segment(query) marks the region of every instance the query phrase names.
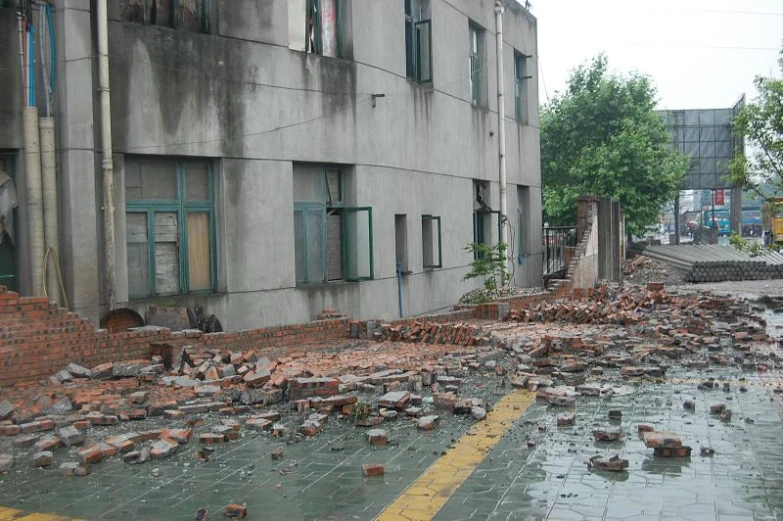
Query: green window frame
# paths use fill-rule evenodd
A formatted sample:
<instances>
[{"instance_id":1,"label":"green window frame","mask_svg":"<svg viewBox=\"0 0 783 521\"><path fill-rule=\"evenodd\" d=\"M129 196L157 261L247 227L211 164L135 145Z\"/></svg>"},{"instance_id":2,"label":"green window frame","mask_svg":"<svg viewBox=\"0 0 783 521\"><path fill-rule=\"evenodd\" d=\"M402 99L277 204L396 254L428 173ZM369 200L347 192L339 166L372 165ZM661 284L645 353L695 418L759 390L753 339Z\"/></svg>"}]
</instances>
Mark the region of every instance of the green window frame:
<instances>
[{"instance_id":1,"label":"green window frame","mask_svg":"<svg viewBox=\"0 0 783 521\"><path fill-rule=\"evenodd\" d=\"M406 76L421 84L432 82L432 52L431 19L422 20L422 9L421 0L405 0L405 33L406 55Z\"/></svg>"},{"instance_id":2,"label":"green window frame","mask_svg":"<svg viewBox=\"0 0 783 521\"><path fill-rule=\"evenodd\" d=\"M144 215L146 222L145 241L132 241L126 232L126 241L129 245L146 242L147 268L147 293L131 293L129 283L129 299L140 299L162 296L207 294L215 291L217 284L217 250L215 196L215 177L214 166L212 161L187 160L175 160L176 199L125 199L126 222L129 215ZM179 276L176 280L178 289L176 292L162 292L158 286L157 257L156 225L158 216L176 216L177 223L176 244ZM190 241L189 230L189 218L199 214L207 214L208 254L208 284L202 284L199 288L191 290L191 256L190 247L196 243ZM207 186L206 198L202 200L188 200L187 187L187 167L197 165L206 166ZM138 161L142 164L155 162L155 158L146 158L140 159L126 158L126 164Z\"/></svg>"},{"instance_id":3,"label":"green window frame","mask_svg":"<svg viewBox=\"0 0 783 521\"><path fill-rule=\"evenodd\" d=\"M324 166L319 183L321 187L313 197L318 201L294 201L295 262L296 280L297 285L320 284L337 281L360 282L374 279L373 232L372 207L349 207L344 205L345 183L342 171L332 166Z\"/></svg>"},{"instance_id":4,"label":"green window frame","mask_svg":"<svg viewBox=\"0 0 783 521\"><path fill-rule=\"evenodd\" d=\"M423 265L423 269L431 269L442 268L442 264L441 217L427 214L422 215L422 243ZM437 240L437 246L434 244Z\"/></svg>"},{"instance_id":5,"label":"green window frame","mask_svg":"<svg viewBox=\"0 0 783 521\"><path fill-rule=\"evenodd\" d=\"M502 225L499 211L495 210L477 210L473 212L474 241L473 242L477 244L483 244L490 247L492 246L490 243L486 233L487 227L487 220L490 220L489 226L491 229L491 224L492 216L496 216L497 220L497 236L498 238L502 237ZM481 252L474 251L474 259L482 258Z\"/></svg>"},{"instance_id":6,"label":"green window frame","mask_svg":"<svg viewBox=\"0 0 783 521\"><path fill-rule=\"evenodd\" d=\"M528 56L519 52L515 52L514 56L515 74L514 72L515 90L515 114L517 122L527 123L529 117L527 107L528 90L527 87L527 81L533 77L527 74L527 62Z\"/></svg>"},{"instance_id":7,"label":"green window frame","mask_svg":"<svg viewBox=\"0 0 783 521\"><path fill-rule=\"evenodd\" d=\"M469 76L471 99L472 105L479 105L481 102L481 81L482 77L481 50L481 43L482 29L472 23L469 23Z\"/></svg>"},{"instance_id":8,"label":"green window frame","mask_svg":"<svg viewBox=\"0 0 783 521\"><path fill-rule=\"evenodd\" d=\"M296 285L321 284L337 281L354 282L374 280L373 232L372 207L344 207L311 202L294 202ZM330 246L330 228L328 224L328 216L338 216L340 221L340 235L331 241L339 241L340 267L340 277L333 277L330 273Z\"/></svg>"}]
</instances>

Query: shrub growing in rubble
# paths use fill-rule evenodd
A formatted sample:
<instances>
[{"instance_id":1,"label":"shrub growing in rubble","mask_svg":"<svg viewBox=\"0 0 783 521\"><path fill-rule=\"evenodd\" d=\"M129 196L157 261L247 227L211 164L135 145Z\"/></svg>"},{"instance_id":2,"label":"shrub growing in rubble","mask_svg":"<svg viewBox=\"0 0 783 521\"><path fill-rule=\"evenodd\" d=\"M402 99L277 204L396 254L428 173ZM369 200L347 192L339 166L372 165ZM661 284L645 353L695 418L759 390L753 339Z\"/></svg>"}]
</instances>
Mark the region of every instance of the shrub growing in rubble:
<instances>
[{"instance_id":1,"label":"shrub growing in rubble","mask_svg":"<svg viewBox=\"0 0 783 521\"><path fill-rule=\"evenodd\" d=\"M729 244L735 249L741 252L746 253L751 257L756 257L762 254L765 249L763 245L755 241L744 238L735 232L733 232L729 237Z\"/></svg>"},{"instance_id":2,"label":"shrub growing in rubble","mask_svg":"<svg viewBox=\"0 0 783 521\"><path fill-rule=\"evenodd\" d=\"M481 303L488 302L494 298L499 288L508 284L512 277L506 270L507 255L506 257L507 246L503 242L491 247L481 243L470 243L462 249L473 254L474 258L471 264L471 270L463 277L462 281L478 278L483 279L483 289L471 294L464 302L469 303Z\"/></svg>"}]
</instances>

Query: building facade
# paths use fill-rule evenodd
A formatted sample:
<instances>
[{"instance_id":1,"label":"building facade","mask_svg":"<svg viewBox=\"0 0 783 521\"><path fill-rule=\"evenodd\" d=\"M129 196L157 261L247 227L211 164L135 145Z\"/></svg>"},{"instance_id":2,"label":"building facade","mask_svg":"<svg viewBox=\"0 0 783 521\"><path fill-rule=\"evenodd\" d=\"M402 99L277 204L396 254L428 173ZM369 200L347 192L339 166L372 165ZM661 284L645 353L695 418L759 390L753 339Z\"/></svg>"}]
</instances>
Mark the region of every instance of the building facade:
<instances>
[{"instance_id":1,"label":"building facade","mask_svg":"<svg viewBox=\"0 0 783 521\"><path fill-rule=\"evenodd\" d=\"M150 306L199 306L231 329L308 321L325 308L337 308L350 316L390 318L418 314L450 306L478 283L462 280L474 256L463 248L473 241L495 244L499 238L498 121L494 0L108 0L108 17L117 305L144 313ZM46 86L51 85L57 152L59 260L69 307L97 321L106 312L103 219L103 194L95 0L58 0L51 12L51 31L41 68L49 58L56 81L34 72L41 86L36 104L43 113ZM536 20L511 0L504 2L505 120L507 156L509 242L517 286L541 285L541 208ZM0 162L16 192L13 226L17 284L23 293L34 293L29 228L22 107L29 98L19 58L17 0L7 0L0 14Z\"/></svg>"}]
</instances>

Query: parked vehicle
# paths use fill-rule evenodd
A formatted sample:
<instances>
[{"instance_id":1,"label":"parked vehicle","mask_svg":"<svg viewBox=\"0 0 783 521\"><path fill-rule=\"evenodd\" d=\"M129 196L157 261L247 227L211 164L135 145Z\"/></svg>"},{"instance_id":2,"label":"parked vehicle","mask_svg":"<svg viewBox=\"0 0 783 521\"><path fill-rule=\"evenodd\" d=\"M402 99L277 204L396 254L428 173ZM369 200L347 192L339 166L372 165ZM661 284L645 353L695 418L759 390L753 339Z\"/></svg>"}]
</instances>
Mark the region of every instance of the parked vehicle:
<instances>
[{"instance_id":1,"label":"parked vehicle","mask_svg":"<svg viewBox=\"0 0 783 521\"><path fill-rule=\"evenodd\" d=\"M702 226L710 229L717 228L719 236L727 236L731 234L729 211L726 209L716 209L714 210L707 210L703 212Z\"/></svg>"}]
</instances>

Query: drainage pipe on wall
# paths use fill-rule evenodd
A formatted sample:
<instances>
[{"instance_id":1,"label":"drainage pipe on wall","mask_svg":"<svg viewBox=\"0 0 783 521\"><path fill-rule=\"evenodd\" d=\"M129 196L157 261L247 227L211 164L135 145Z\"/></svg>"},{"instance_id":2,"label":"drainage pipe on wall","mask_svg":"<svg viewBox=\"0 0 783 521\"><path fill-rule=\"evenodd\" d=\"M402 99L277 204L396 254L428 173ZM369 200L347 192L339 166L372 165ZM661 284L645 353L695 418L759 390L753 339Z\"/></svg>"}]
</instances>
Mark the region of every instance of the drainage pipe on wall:
<instances>
[{"instance_id":1,"label":"drainage pipe on wall","mask_svg":"<svg viewBox=\"0 0 783 521\"><path fill-rule=\"evenodd\" d=\"M113 176L111 119L109 69L107 0L97 0L98 55L99 88L101 112L101 130L103 190L104 258L106 303L108 310L114 309L116 305L115 237L114 231Z\"/></svg>"},{"instance_id":2,"label":"drainage pipe on wall","mask_svg":"<svg viewBox=\"0 0 783 521\"><path fill-rule=\"evenodd\" d=\"M43 296L42 268L45 251L45 244L43 218L43 207L40 146L38 109L34 106L28 106L23 108L23 127L25 152L26 190L29 230L29 247L32 293L36 296Z\"/></svg>"},{"instance_id":3,"label":"drainage pipe on wall","mask_svg":"<svg viewBox=\"0 0 783 521\"><path fill-rule=\"evenodd\" d=\"M45 242L44 233L40 143L38 111L35 100L34 49L35 45L33 25L29 24L27 53L24 57L24 39L20 33L20 45L22 49L22 60L23 74L27 80L26 90L23 94L26 100L23 110L23 136L25 152L24 160L25 168L25 188L27 203L29 234L29 243L31 294L37 296L43 295L44 287L42 277L42 269L45 250ZM24 30L20 12L20 31Z\"/></svg>"},{"instance_id":4,"label":"drainage pipe on wall","mask_svg":"<svg viewBox=\"0 0 783 521\"><path fill-rule=\"evenodd\" d=\"M46 277L41 282L45 284L46 294L50 300L60 304L61 300L59 288L59 270L55 260L59 250L58 211L58 198L56 172L55 147L55 129L54 118L50 117L40 118L41 159L42 181L44 234L45 240L45 257L43 261Z\"/></svg>"},{"instance_id":5,"label":"drainage pipe on wall","mask_svg":"<svg viewBox=\"0 0 783 521\"><path fill-rule=\"evenodd\" d=\"M504 269L508 270L509 249L508 238L507 188L506 165L505 115L503 43L503 13L504 9L501 0L496 0L495 5L496 33L496 56L498 103L498 131L499 165L500 205L501 235L500 242L506 246L507 261Z\"/></svg>"},{"instance_id":6,"label":"drainage pipe on wall","mask_svg":"<svg viewBox=\"0 0 783 521\"><path fill-rule=\"evenodd\" d=\"M51 114L54 77L48 77L44 43L48 16L50 16L50 5L40 5L39 40L40 61L46 105L46 116L39 119L41 158L43 210L43 220L45 244L45 252L42 267L45 273L42 277L46 296L52 301L61 304L59 270L56 258L59 251L58 198L56 171L55 138L55 122ZM52 25L49 23L49 37L52 54L51 59L52 63L56 58Z\"/></svg>"}]
</instances>

